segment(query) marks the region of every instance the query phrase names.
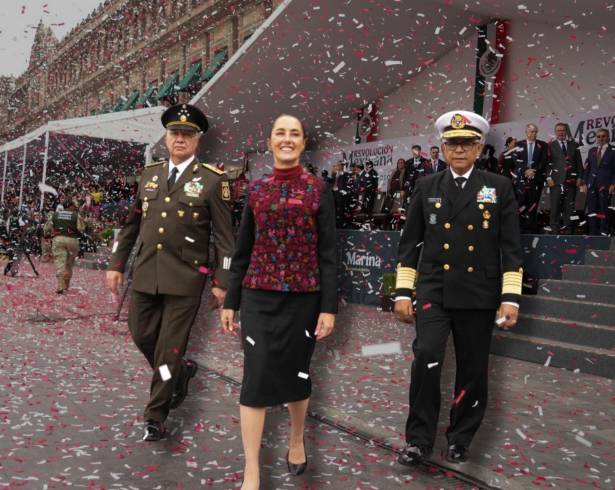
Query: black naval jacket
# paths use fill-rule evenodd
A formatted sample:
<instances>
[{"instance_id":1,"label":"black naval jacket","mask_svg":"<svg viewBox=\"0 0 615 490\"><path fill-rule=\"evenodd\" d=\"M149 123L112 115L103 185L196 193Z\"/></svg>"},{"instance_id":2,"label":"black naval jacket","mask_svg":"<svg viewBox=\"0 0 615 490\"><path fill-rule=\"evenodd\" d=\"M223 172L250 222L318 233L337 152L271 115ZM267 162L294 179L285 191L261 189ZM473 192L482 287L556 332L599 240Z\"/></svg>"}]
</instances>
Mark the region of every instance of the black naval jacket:
<instances>
[{"instance_id":1,"label":"black naval jacket","mask_svg":"<svg viewBox=\"0 0 615 490\"><path fill-rule=\"evenodd\" d=\"M441 304L444 308L465 309L497 309L502 301L518 302L521 294L522 258L517 204L510 180L502 176L482 171L474 167L463 189L459 191L449 170L419 179L409 205L406 224L400 239L396 291L396 296L410 296L416 285L417 297L422 304L430 303Z\"/></svg>"},{"instance_id":2,"label":"black naval jacket","mask_svg":"<svg viewBox=\"0 0 615 490\"><path fill-rule=\"evenodd\" d=\"M141 238L134 266L133 289L149 294L166 294L184 296L200 296L208 274L209 244L212 222L215 241L216 265L214 276L214 284L226 289L234 243L233 239L230 206L230 191L225 173L214 166L200 163L196 159L185 169L171 190L167 189L168 162L156 162L145 167L139 185L138 196L133 207L113 249L109 270L123 272L131 250L137 238Z\"/></svg>"}]
</instances>

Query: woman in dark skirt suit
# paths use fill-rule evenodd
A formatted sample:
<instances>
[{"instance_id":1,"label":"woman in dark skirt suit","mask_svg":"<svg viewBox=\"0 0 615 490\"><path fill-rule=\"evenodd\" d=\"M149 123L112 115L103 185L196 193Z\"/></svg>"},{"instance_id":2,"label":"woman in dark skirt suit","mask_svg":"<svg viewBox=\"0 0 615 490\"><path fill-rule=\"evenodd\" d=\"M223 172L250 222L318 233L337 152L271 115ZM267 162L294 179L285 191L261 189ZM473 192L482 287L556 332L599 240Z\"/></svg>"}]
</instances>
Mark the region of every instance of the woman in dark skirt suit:
<instances>
[{"instance_id":1,"label":"woman in dark skirt suit","mask_svg":"<svg viewBox=\"0 0 615 490\"><path fill-rule=\"evenodd\" d=\"M223 328L230 333L236 329L235 312L241 310L241 334L244 353L244 371L240 399L240 419L245 458L243 490L257 489L259 485L259 453L265 418L266 407L287 403L291 421L291 430L287 460L289 472L298 476L307 468L307 455L304 443L304 426L311 391L310 364L316 341L327 337L333 330L337 311L335 207L332 193L322 180L304 170L300 163L300 157L307 143L302 122L293 116L281 115L275 121L267 144L274 157L273 173L251 183L230 269L229 284L221 316Z\"/></svg>"}]
</instances>

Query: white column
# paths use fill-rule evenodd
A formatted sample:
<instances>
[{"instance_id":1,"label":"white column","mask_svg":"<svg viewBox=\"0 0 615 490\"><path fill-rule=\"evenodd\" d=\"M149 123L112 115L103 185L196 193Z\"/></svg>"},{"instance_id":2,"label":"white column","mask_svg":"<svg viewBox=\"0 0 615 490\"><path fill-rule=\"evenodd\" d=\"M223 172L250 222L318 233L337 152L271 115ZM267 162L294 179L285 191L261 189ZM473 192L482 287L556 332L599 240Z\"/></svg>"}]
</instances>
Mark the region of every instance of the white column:
<instances>
[{"instance_id":1,"label":"white column","mask_svg":"<svg viewBox=\"0 0 615 490\"><path fill-rule=\"evenodd\" d=\"M27 143L24 143L24 149L22 163L21 181L20 184L19 206L20 209L23 201L23 189L25 170L26 163Z\"/></svg>"},{"instance_id":2,"label":"white column","mask_svg":"<svg viewBox=\"0 0 615 490\"><path fill-rule=\"evenodd\" d=\"M49 130L45 134L45 145L43 165L42 178L42 183L45 184L46 182L46 177L48 160L49 138ZM45 193L41 191L40 211L42 212L44 204Z\"/></svg>"},{"instance_id":3,"label":"white column","mask_svg":"<svg viewBox=\"0 0 615 490\"><path fill-rule=\"evenodd\" d=\"M145 148L144 157L145 155L145 165L147 165L152 162L152 144L147 144Z\"/></svg>"},{"instance_id":4,"label":"white column","mask_svg":"<svg viewBox=\"0 0 615 490\"><path fill-rule=\"evenodd\" d=\"M4 203L4 199L6 183L6 178L8 159L8 150L5 150L4 166L3 173L2 187L0 201L2 203Z\"/></svg>"}]
</instances>

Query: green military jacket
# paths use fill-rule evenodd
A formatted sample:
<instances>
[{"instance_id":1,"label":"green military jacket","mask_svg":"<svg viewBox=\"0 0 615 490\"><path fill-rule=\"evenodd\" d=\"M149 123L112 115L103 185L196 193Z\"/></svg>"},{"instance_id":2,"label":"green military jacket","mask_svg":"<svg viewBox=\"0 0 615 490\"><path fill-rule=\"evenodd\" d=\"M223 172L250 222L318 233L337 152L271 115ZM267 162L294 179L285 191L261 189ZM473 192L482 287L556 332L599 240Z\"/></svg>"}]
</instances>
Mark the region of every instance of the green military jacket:
<instances>
[{"instance_id":1,"label":"green military jacket","mask_svg":"<svg viewBox=\"0 0 615 490\"><path fill-rule=\"evenodd\" d=\"M57 211L49 214L48 219L43 229L44 234L48 236L62 236L79 239L80 233L84 231L86 227L82 217L78 212L69 210L65 210L61 211Z\"/></svg>"},{"instance_id":2,"label":"green military jacket","mask_svg":"<svg viewBox=\"0 0 615 490\"><path fill-rule=\"evenodd\" d=\"M145 167L139 186L137 198L125 224L113 246L109 270L123 272L132 248L139 237L139 242L133 269L133 289L150 294L166 294L186 296L200 296L207 276L212 273L215 285L225 289L234 245L231 218L229 185L225 173L214 166L201 163L195 160L181 174L170 190L167 185L169 162L156 162ZM209 243L212 227L215 241L215 271L209 271Z\"/></svg>"}]
</instances>

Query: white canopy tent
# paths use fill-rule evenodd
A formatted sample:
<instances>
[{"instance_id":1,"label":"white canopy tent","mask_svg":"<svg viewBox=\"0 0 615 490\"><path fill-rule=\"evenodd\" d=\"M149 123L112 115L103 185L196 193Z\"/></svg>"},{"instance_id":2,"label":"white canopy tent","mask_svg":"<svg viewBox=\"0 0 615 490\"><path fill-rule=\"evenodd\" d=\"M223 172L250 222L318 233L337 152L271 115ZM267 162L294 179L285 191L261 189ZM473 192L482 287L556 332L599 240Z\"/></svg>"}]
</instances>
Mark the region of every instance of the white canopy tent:
<instances>
[{"instance_id":1,"label":"white canopy tent","mask_svg":"<svg viewBox=\"0 0 615 490\"><path fill-rule=\"evenodd\" d=\"M2 177L2 187L0 197L0 202L4 203L7 180L8 153L23 147L23 155L21 163L21 169L19 199L19 207L22 203L25 170L28 144L44 136L45 140L44 147L42 183L46 182L50 135L60 134L98 138L144 144L147 145L145 159L149 158L150 145L161 137L164 131L160 123L160 117L165 108L159 107L148 108L56 121L51 121L35 130L19 138L0 146L0 154L4 154L4 163ZM41 193L41 210L44 202L44 193Z\"/></svg>"}]
</instances>

